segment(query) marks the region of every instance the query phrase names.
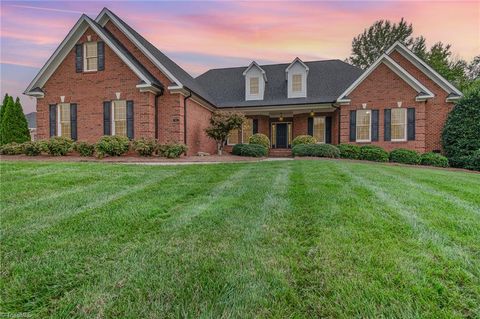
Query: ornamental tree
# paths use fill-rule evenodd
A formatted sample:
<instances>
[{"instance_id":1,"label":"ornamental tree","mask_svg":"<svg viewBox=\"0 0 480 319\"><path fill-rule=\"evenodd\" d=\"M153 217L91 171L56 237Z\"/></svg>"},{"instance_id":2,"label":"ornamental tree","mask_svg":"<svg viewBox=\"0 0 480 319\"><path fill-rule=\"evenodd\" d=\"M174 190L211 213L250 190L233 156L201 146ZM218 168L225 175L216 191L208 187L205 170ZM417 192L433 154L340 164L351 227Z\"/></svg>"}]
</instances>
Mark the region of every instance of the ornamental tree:
<instances>
[{"instance_id":1,"label":"ornamental tree","mask_svg":"<svg viewBox=\"0 0 480 319\"><path fill-rule=\"evenodd\" d=\"M231 131L236 129L240 129L246 118L243 113L231 111L217 111L212 114L210 121L210 126L205 129L206 134L211 138L215 140L217 144L217 149L218 155L222 155L222 153L228 137Z\"/></svg>"},{"instance_id":2,"label":"ornamental tree","mask_svg":"<svg viewBox=\"0 0 480 319\"><path fill-rule=\"evenodd\" d=\"M28 124L21 105L20 101L18 97L14 103L12 98L10 97L3 115L1 121L0 133L2 145L14 142L18 143L22 143L31 140L30 133L28 128Z\"/></svg>"}]
</instances>

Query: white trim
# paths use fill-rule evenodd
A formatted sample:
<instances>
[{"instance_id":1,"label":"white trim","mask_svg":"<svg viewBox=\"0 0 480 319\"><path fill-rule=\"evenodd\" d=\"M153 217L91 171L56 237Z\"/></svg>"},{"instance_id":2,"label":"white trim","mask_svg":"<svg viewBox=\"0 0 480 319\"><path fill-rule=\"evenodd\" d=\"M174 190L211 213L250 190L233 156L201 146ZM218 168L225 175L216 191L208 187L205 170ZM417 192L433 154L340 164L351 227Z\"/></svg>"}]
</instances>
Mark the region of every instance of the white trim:
<instances>
[{"instance_id":1,"label":"white trim","mask_svg":"<svg viewBox=\"0 0 480 319\"><path fill-rule=\"evenodd\" d=\"M164 66L135 38L123 25L122 23L118 21L114 15L105 7L100 13L95 20L98 24L99 23L103 28L109 19L114 23L116 27L120 29L127 37L130 41L134 43L150 61L164 73L170 81L175 82L178 87L183 87L183 84Z\"/></svg>"},{"instance_id":2,"label":"white trim","mask_svg":"<svg viewBox=\"0 0 480 319\"><path fill-rule=\"evenodd\" d=\"M372 136L372 111L371 109L367 109L363 110L356 110L356 115L355 113L356 118L355 131L355 142L360 143L367 143L372 141L371 134ZM361 140L357 139L358 133L357 129L358 127L358 117L359 111L368 111L369 117L369 126L368 124L369 132L369 139L367 140Z\"/></svg>"},{"instance_id":3,"label":"white trim","mask_svg":"<svg viewBox=\"0 0 480 319\"><path fill-rule=\"evenodd\" d=\"M386 51L386 54L389 55L395 50L398 52L413 64L431 79L443 89L448 93L454 93L460 96L459 98L463 96L462 92L454 86L425 62L417 56L412 52L404 45L401 42L397 41Z\"/></svg>"},{"instance_id":4,"label":"white trim","mask_svg":"<svg viewBox=\"0 0 480 319\"><path fill-rule=\"evenodd\" d=\"M302 64L306 71L307 72L309 71L309 67L298 57L296 57L289 66L288 65L285 71L287 74L288 72L293 65L298 62L301 64Z\"/></svg>"},{"instance_id":5,"label":"white trim","mask_svg":"<svg viewBox=\"0 0 480 319\"><path fill-rule=\"evenodd\" d=\"M317 140L317 144L326 144L326 116L320 116L314 115L313 118L313 128L312 126L313 133L313 137L315 137L315 118L323 118L324 123L323 124L323 142L318 142Z\"/></svg>"},{"instance_id":6,"label":"white trim","mask_svg":"<svg viewBox=\"0 0 480 319\"><path fill-rule=\"evenodd\" d=\"M93 72L97 72L98 70L98 42L96 41L89 41L83 43L83 71L84 73ZM87 70L87 43L95 43L97 52L96 58L97 58L97 69Z\"/></svg>"},{"instance_id":7,"label":"white trim","mask_svg":"<svg viewBox=\"0 0 480 319\"><path fill-rule=\"evenodd\" d=\"M337 100L338 103L349 103L351 99L345 98L366 79L381 63L385 64L389 68L406 82L419 93L423 92L427 94L416 97L416 100L423 100L429 98L433 98L434 94L427 88L411 75L397 63L387 55L383 54L354 82L341 94Z\"/></svg>"},{"instance_id":8,"label":"white trim","mask_svg":"<svg viewBox=\"0 0 480 319\"><path fill-rule=\"evenodd\" d=\"M246 75L251 68L255 66L259 69L263 76L265 82L267 82L267 78L266 73L258 64L256 61L252 61L250 64L242 74L244 75L242 76L246 76Z\"/></svg>"},{"instance_id":9,"label":"white trim","mask_svg":"<svg viewBox=\"0 0 480 319\"><path fill-rule=\"evenodd\" d=\"M397 109L401 109L405 110L405 114L404 131L404 138L402 139L395 139L391 138L390 141L393 142L403 142L407 141L407 127L408 129L407 117L408 109L406 108L400 108L396 107L398 108L392 108L391 110L392 112ZM390 136L392 136L392 128L393 124L391 120L390 123Z\"/></svg>"}]
</instances>

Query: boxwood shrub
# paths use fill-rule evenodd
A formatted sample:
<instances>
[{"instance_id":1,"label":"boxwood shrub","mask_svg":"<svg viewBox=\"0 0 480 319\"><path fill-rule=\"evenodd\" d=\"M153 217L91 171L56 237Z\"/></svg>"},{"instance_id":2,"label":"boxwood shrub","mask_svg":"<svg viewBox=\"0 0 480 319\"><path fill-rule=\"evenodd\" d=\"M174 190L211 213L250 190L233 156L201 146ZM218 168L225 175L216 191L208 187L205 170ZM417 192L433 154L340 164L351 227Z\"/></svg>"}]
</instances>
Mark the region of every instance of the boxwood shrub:
<instances>
[{"instance_id":1,"label":"boxwood shrub","mask_svg":"<svg viewBox=\"0 0 480 319\"><path fill-rule=\"evenodd\" d=\"M155 139L151 139L141 138L142 139L134 140L132 143L132 148L138 155L143 156L152 156L156 150L157 148L157 142Z\"/></svg>"},{"instance_id":2,"label":"boxwood shrub","mask_svg":"<svg viewBox=\"0 0 480 319\"><path fill-rule=\"evenodd\" d=\"M267 148L267 150L270 146L270 142L269 138L265 135L260 133L256 133L249 138L249 144L254 144L261 145Z\"/></svg>"},{"instance_id":3,"label":"boxwood shrub","mask_svg":"<svg viewBox=\"0 0 480 319\"><path fill-rule=\"evenodd\" d=\"M421 162L419 162L423 165L441 167L448 167L449 163L448 159L444 156L440 154L432 152L428 152L421 155Z\"/></svg>"},{"instance_id":4,"label":"boxwood shrub","mask_svg":"<svg viewBox=\"0 0 480 319\"><path fill-rule=\"evenodd\" d=\"M232 154L240 156L257 157L263 157L267 156L268 150L267 148L262 145L256 144L237 144L233 146L232 150Z\"/></svg>"},{"instance_id":5,"label":"boxwood shrub","mask_svg":"<svg viewBox=\"0 0 480 319\"><path fill-rule=\"evenodd\" d=\"M292 147L303 144L316 144L317 142L317 141L313 136L307 135L300 135L296 137L295 137L292 142Z\"/></svg>"},{"instance_id":6,"label":"boxwood shrub","mask_svg":"<svg viewBox=\"0 0 480 319\"><path fill-rule=\"evenodd\" d=\"M380 147L372 145L365 145L360 148L360 159L365 160L380 162L388 162L389 160L389 155L387 151Z\"/></svg>"},{"instance_id":7,"label":"boxwood shrub","mask_svg":"<svg viewBox=\"0 0 480 319\"><path fill-rule=\"evenodd\" d=\"M393 162L406 164L417 165L420 163L421 159L420 154L417 152L413 150L402 149L400 148L401 149L396 149L390 152L390 161Z\"/></svg>"},{"instance_id":8,"label":"boxwood shrub","mask_svg":"<svg viewBox=\"0 0 480 319\"><path fill-rule=\"evenodd\" d=\"M304 157L302 156L317 157L321 157L336 158L340 157L340 150L336 146L329 144L300 144L292 147L292 155L297 156Z\"/></svg>"},{"instance_id":9,"label":"boxwood shrub","mask_svg":"<svg viewBox=\"0 0 480 319\"><path fill-rule=\"evenodd\" d=\"M352 144L339 144L338 147L340 151L340 156L341 158L352 159L359 159L360 157L360 146Z\"/></svg>"},{"instance_id":10,"label":"boxwood shrub","mask_svg":"<svg viewBox=\"0 0 480 319\"><path fill-rule=\"evenodd\" d=\"M116 136L102 136L99 140L95 145L95 151L98 157L101 158L105 157L106 155L111 156L120 156L128 152L130 143L128 137Z\"/></svg>"},{"instance_id":11,"label":"boxwood shrub","mask_svg":"<svg viewBox=\"0 0 480 319\"><path fill-rule=\"evenodd\" d=\"M74 147L77 152L78 152L80 156L84 157L88 157L93 156L95 150L95 146L96 145L85 142L76 142Z\"/></svg>"},{"instance_id":12,"label":"boxwood shrub","mask_svg":"<svg viewBox=\"0 0 480 319\"><path fill-rule=\"evenodd\" d=\"M64 156L68 154L73 148L74 145L73 140L69 139L69 138L57 136L58 137L52 137L46 144L47 151L50 155L57 156Z\"/></svg>"},{"instance_id":13,"label":"boxwood shrub","mask_svg":"<svg viewBox=\"0 0 480 319\"><path fill-rule=\"evenodd\" d=\"M42 146L37 142L29 141L31 142L27 142L23 143L23 147L25 155L30 156L37 156L41 154L42 150Z\"/></svg>"},{"instance_id":14,"label":"boxwood shrub","mask_svg":"<svg viewBox=\"0 0 480 319\"><path fill-rule=\"evenodd\" d=\"M179 144L175 143L173 144L166 144L162 145L158 144L157 145L156 149L159 156L170 158L179 158L182 154L186 154L188 150L188 147L184 144Z\"/></svg>"},{"instance_id":15,"label":"boxwood shrub","mask_svg":"<svg viewBox=\"0 0 480 319\"><path fill-rule=\"evenodd\" d=\"M0 146L0 154L5 155L19 155L24 153L24 146L25 145L14 142Z\"/></svg>"}]
</instances>

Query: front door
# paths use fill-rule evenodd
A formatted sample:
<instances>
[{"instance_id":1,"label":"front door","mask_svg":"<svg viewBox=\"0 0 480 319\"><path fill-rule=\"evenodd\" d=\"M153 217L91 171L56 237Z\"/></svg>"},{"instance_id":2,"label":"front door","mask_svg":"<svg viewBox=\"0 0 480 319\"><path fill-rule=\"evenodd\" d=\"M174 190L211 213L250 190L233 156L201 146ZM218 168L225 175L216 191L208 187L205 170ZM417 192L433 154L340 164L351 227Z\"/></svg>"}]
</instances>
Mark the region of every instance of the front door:
<instances>
[{"instance_id":1,"label":"front door","mask_svg":"<svg viewBox=\"0 0 480 319\"><path fill-rule=\"evenodd\" d=\"M287 135L287 124L285 123L278 123L280 124L276 124L276 148L287 148L288 144Z\"/></svg>"}]
</instances>

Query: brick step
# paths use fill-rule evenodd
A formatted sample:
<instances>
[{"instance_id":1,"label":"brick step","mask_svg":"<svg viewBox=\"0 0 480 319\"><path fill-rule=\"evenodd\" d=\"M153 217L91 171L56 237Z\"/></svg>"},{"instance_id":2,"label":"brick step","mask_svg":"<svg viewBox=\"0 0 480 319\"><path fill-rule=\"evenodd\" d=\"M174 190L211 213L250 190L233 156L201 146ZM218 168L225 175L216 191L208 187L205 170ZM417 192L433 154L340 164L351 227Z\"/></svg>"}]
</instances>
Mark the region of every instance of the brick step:
<instances>
[{"instance_id":1,"label":"brick step","mask_svg":"<svg viewBox=\"0 0 480 319\"><path fill-rule=\"evenodd\" d=\"M270 149L269 154L270 157L291 157L292 155L291 149Z\"/></svg>"}]
</instances>

